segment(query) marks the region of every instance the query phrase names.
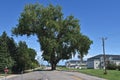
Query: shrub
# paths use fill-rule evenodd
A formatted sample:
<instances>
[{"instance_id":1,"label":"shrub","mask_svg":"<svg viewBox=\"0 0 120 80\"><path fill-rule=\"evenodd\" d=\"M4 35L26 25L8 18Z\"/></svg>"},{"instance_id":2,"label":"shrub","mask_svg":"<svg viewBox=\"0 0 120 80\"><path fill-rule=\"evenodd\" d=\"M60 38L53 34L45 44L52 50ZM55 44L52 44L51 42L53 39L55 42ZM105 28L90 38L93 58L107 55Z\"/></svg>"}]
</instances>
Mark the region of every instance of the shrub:
<instances>
[{"instance_id":1,"label":"shrub","mask_svg":"<svg viewBox=\"0 0 120 80\"><path fill-rule=\"evenodd\" d=\"M116 64L108 64L107 67L108 70L116 70L117 68Z\"/></svg>"},{"instance_id":2,"label":"shrub","mask_svg":"<svg viewBox=\"0 0 120 80\"><path fill-rule=\"evenodd\" d=\"M117 68L120 72L120 65L118 65Z\"/></svg>"}]
</instances>

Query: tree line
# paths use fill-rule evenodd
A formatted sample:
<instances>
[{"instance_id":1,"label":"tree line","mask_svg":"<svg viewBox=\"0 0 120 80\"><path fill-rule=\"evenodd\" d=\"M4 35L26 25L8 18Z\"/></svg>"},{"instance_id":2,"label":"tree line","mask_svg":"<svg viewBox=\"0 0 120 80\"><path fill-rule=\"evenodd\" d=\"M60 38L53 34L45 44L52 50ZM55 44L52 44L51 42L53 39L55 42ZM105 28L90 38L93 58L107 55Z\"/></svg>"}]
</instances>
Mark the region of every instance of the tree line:
<instances>
[{"instance_id":1,"label":"tree line","mask_svg":"<svg viewBox=\"0 0 120 80\"><path fill-rule=\"evenodd\" d=\"M19 41L18 43L15 42L13 38L8 36L6 32L3 32L1 36L0 37L0 72L3 72L6 67L9 69L9 72L18 73L24 70L34 68L38 66L39 65L37 60L35 58L37 54L35 50L31 48L28 48L27 44L25 44L27 43L23 41Z\"/></svg>"}]
</instances>

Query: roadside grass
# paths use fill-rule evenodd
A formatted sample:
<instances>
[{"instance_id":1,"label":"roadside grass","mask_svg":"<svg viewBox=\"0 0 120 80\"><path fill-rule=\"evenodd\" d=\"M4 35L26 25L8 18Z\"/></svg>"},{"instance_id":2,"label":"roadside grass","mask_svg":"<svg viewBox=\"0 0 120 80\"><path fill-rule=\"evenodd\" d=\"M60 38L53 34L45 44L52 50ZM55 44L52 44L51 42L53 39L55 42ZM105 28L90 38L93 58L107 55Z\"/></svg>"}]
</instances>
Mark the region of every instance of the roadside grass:
<instances>
[{"instance_id":1,"label":"roadside grass","mask_svg":"<svg viewBox=\"0 0 120 80\"><path fill-rule=\"evenodd\" d=\"M4 76L6 74L0 73L0 76Z\"/></svg>"},{"instance_id":2,"label":"roadside grass","mask_svg":"<svg viewBox=\"0 0 120 80\"><path fill-rule=\"evenodd\" d=\"M107 74L104 74L104 70L100 70L90 69L86 69L82 70L78 70L79 72L84 73L89 75L96 76L102 78L104 78L108 80L120 80L120 71L114 70L107 70Z\"/></svg>"},{"instance_id":3,"label":"roadside grass","mask_svg":"<svg viewBox=\"0 0 120 80\"><path fill-rule=\"evenodd\" d=\"M24 70L23 73L30 73L28 72L38 71L44 69L42 67L38 67L33 69ZM4 72L0 72L0 77L5 76L5 73ZM7 73L6 76L14 74L14 73L12 73L11 71ZM20 73L16 73L17 74L21 74L21 71Z\"/></svg>"},{"instance_id":4,"label":"roadside grass","mask_svg":"<svg viewBox=\"0 0 120 80\"><path fill-rule=\"evenodd\" d=\"M2 77L7 76L11 74L0 73L0 78L4 78Z\"/></svg>"},{"instance_id":5,"label":"roadside grass","mask_svg":"<svg viewBox=\"0 0 120 80\"><path fill-rule=\"evenodd\" d=\"M102 69L96 69L98 70L94 69L71 69L63 67L59 67L58 70L72 71L74 71L86 74L93 76L95 76L109 80L120 80L120 71L116 70L107 70L107 74L104 74L104 70Z\"/></svg>"}]
</instances>

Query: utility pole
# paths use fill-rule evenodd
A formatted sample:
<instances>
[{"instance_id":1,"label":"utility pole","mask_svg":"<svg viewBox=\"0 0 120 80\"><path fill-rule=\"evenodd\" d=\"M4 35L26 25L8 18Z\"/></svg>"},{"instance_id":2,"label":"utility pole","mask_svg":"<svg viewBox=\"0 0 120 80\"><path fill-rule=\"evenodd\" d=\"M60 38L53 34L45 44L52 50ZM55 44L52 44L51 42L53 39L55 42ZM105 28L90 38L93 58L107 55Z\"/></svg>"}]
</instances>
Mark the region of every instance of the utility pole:
<instances>
[{"instance_id":1,"label":"utility pole","mask_svg":"<svg viewBox=\"0 0 120 80\"><path fill-rule=\"evenodd\" d=\"M106 65L106 61L105 48L105 41L107 38L102 37L102 40L103 50L104 62L104 74L107 74Z\"/></svg>"}]
</instances>

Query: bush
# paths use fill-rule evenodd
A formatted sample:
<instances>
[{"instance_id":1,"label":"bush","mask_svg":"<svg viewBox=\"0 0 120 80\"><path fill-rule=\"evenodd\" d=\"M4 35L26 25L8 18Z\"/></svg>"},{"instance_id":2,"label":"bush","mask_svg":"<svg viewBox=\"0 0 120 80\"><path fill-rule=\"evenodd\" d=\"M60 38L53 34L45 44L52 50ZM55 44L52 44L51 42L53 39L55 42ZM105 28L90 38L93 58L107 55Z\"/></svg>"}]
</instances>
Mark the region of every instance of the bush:
<instances>
[{"instance_id":1,"label":"bush","mask_svg":"<svg viewBox=\"0 0 120 80\"><path fill-rule=\"evenodd\" d=\"M120 72L120 65L118 65L117 68Z\"/></svg>"},{"instance_id":2,"label":"bush","mask_svg":"<svg viewBox=\"0 0 120 80\"><path fill-rule=\"evenodd\" d=\"M117 68L116 64L108 64L107 67L108 70L116 70Z\"/></svg>"}]
</instances>

